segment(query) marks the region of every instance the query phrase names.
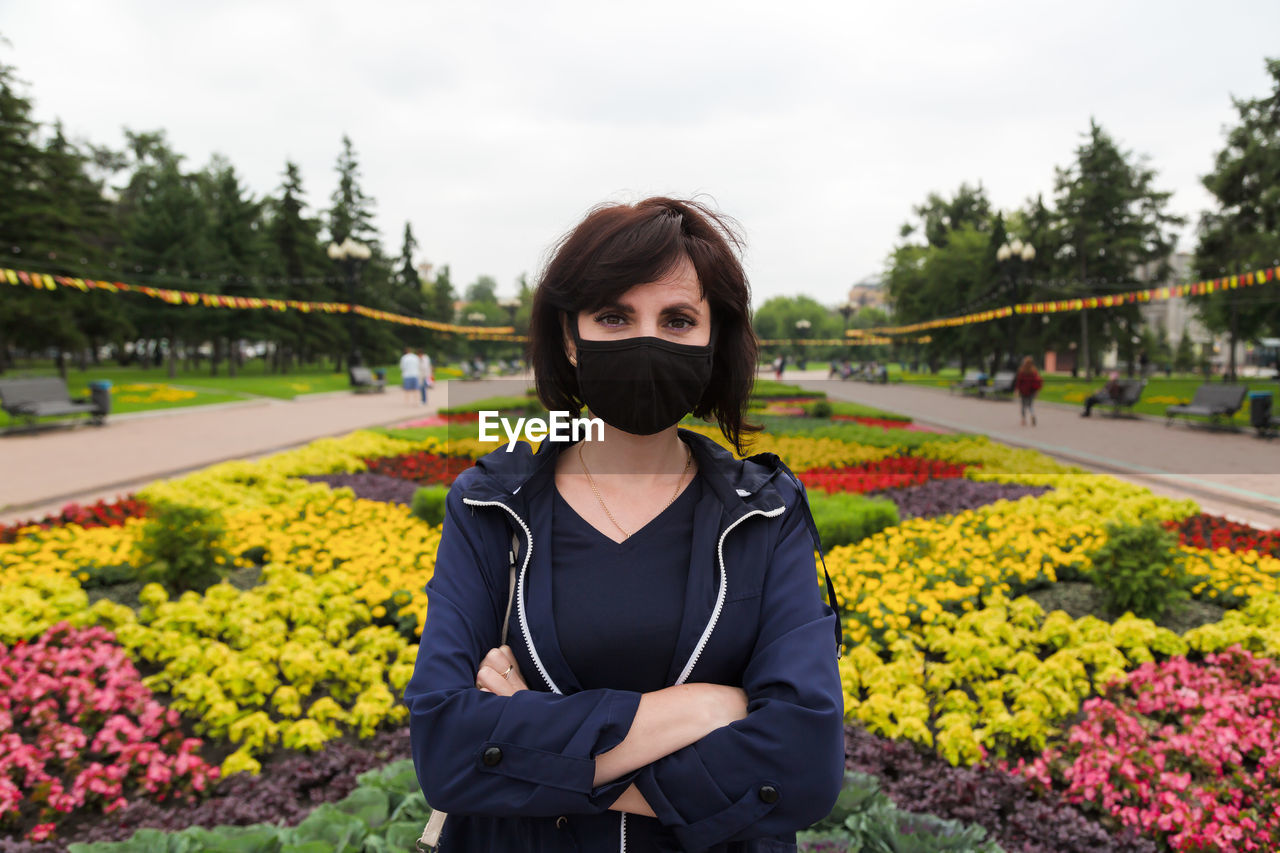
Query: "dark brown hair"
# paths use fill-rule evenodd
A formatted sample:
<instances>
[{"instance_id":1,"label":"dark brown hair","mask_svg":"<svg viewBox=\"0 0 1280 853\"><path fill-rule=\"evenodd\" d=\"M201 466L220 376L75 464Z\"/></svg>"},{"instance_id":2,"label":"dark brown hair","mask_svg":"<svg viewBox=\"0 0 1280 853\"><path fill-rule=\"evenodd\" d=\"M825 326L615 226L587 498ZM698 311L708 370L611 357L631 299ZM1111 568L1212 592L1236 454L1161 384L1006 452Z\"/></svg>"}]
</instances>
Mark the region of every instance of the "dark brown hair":
<instances>
[{"instance_id":1,"label":"dark brown hair","mask_svg":"<svg viewBox=\"0 0 1280 853\"><path fill-rule=\"evenodd\" d=\"M604 307L635 285L659 281L685 257L693 264L703 296L709 304L714 333L713 378L693 411L693 416L714 421L740 454L744 452L744 435L763 428L745 420L745 411L755 377L759 346L750 321L750 288L738 256L743 244L733 221L698 202L655 197L633 204L604 204L593 209L582 222L559 241L534 293L529 331L528 358L534 372L538 397L549 410L580 411L583 405L574 368L566 358L563 320L576 323L578 313Z\"/></svg>"}]
</instances>

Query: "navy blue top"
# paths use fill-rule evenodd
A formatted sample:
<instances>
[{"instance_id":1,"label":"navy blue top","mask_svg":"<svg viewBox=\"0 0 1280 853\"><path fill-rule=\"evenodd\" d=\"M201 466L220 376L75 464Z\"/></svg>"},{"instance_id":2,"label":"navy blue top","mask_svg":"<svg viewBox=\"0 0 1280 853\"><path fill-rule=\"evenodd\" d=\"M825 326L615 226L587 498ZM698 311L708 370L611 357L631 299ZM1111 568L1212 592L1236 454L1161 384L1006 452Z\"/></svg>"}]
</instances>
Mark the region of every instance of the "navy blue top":
<instances>
[{"instance_id":1,"label":"navy blue top","mask_svg":"<svg viewBox=\"0 0 1280 853\"><path fill-rule=\"evenodd\" d=\"M557 635L566 662L584 689L606 688L649 693L667 687L666 678L674 655L683 616L694 528L694 511L703 491L698 474L671 505L620 544L587 523L555 490L552 524L552 607Z\"/></svg>"}]
</instances>

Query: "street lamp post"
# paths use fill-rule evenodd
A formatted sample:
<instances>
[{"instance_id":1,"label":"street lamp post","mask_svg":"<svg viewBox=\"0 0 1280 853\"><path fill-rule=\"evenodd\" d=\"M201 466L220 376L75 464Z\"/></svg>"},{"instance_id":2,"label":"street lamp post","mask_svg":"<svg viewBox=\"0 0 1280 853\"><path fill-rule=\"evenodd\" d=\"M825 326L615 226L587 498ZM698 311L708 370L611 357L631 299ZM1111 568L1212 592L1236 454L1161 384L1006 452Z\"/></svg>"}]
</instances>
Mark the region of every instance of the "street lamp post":
<instances>
[{"instance_id":1,"label":"street lamp post","mask_svg":"<svg viewBox=\"0 0 1280 853\"><path fill-rule=\"evenodd\" d=\"M1009 287L1011 303L1016 306L1020 301L1019 283L1018 278L1020 270L1019 262L1028 264L1035 259L1036 249L1029 243L1024 243L1015 237L1013 240L1000 246L996 254L997 261L1005 266ZM1016 312L1010 316L1009 333L1009 357L1012 362L1016 362L1018 357L1018 338L1019 318Z\"/></svg>"},{"instance_id":2,"label":"street lamp post","mask_svg":"<svg viewBox=\"0 0 1280 853\"><path fill-rule=\"evenodd\" d=\"M368 246L355 240L348 236L340 244L331 242L327 250L329 258L342 264L346 273L348 302L350 307L347 313L350 351L348 355L348 368L360 365L361 357L356 337L355 310L359 266L370 258L372 253Z\"/></svg>"},{"instance_id":3,"label":"street lamp post","mask_svg":"<svg viewBox=\"0 0 1280 853\"><path fill-rule=\"evenodd\" d=\"M848 331L850 319L856 309L852 303L847 302L840 306L838 310L843 319L843 339L846 345L846 357L849 353L849 344Z\"/></svg>"},{"instance_id":4,"label":"street lamp post","mask_svg":"<svg viewBox=\"0 0 1280 853\"><path fill-rule=\"evenodd\" d=\"M795 324L797 335L797 358L798 364L802 369L806 359L803 350L803 342L812 324L806 319L799 319Z\"/></svg>"}]
</instances>

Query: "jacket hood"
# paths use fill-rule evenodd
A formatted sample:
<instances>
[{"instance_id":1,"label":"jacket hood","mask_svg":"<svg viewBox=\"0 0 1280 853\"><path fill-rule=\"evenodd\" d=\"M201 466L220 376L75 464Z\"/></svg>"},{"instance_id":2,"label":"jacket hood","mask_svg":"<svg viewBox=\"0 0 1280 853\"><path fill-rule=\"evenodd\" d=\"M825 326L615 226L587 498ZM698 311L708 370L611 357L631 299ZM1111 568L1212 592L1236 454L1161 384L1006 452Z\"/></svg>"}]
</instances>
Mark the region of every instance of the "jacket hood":
<instances>
[{"instance_id":1,"label":"jacket hood","mask_svg":"<svg viewBox=\"0 0 1280 853\"><path fill-rule=\"evenodd\" d=\"M727 529L738 519L750 512L772 513L798 501L802 517L821 561L830 605L838 615L839 609L835 589L825 565L819 533L808 502L804 486L776 454L763 452L740 460L724 447L704 435L680 428L678 433L691 449L706 483L716 495L724 509L721 529ZM461 498L481 502L500 502L522 515L526 514L522 492L535 492L554 474L555 462L561 452L574 446L576 442L547 440L541 442L536 453L527 442L518 442L510 453L501 446L478 460L474 466L460 474L453 487L461 492ZM837 648L843 649L842 627L838 618L835 625ZM536 482L538 487L526 491L525 486ZM779 486L788 493L786 500Z\"/></svg>"},{"instance_id":2,"label":"jacket hood","mask_svg":"<svg viewBox=\"0 0 1280 853\"><path fill-rule=\"evenodd\" d=\"M705 479L732 516L748 509L773 509L786 504L782 496L771 483L781 471L794 482L795 478L776 454L764 453L741 459L713 440L699 433L679 428L679 435L690 447ZM502 446L478 460L473 468L458 478L465 497L492 500L517 495L530 481L553 474L555 461L561 452L574 446L576 442L547 440L541 442L536 453L527 442L518 442L510 453Z\"/></svg>"}]
</instances>

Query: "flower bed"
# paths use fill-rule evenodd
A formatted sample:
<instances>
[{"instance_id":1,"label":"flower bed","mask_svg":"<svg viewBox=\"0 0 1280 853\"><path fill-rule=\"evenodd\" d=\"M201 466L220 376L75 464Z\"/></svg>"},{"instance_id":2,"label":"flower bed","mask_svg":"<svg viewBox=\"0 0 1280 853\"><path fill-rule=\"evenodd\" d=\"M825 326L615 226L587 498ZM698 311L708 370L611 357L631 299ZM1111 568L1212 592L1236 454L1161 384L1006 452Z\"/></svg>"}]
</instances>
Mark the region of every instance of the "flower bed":
<instances>
[{"instance_id":1,"label":"flower bed","mask_svg":"<svg viewBox=\"0 0 1280 853\"><path fill-rule=\"evenodd\" d=\"M170 797L187 797L204 790L219 774L197 755L202 742L182 735L177 711L159 705L131 662L109 632L99 628L75 629L61 622L32 642L0 647L0 826L14 827L32 841L47 839L70 813L87 809L113 812L137 796L162 801Z\"/></svg>"},{"instance_id":2,"label":"flower bed","mask_svg":"<svg viewBox=\"0 0 1280 853\"><path fill-rule=\"evenodd\" d=\"M1066 744L1051 748L1032 763L1019 765L1018 771L1043 786L1060 785L1071 801L1096 803L1125 824L1157 837L1175 851L1273 851L1280 848L1280 667L1274 661L1256 658L1243 649L1233 648L1196 664L1183 657L1138 666L1122 686L1114 686L1084 705L1085 718L1072 729Z\"/></svg>"},{"instance_id":3,"label":"flower bed","mask_svg":"<svg viewBox=\"0 0 1280 853\"><path fill-rule=\"evenodd\" d=\"M358 499L409 505L418 486L410 480L371 472L358 472L349 474L309 475L298 478L308 482L325 484L334 489L349 488Z\"/></svg>"},{"instance_id":4,"label":"flower bed","mask_svg":"<svg viewBox=\"0 0 1280 853\"><path fill-rule=\"evenodd\" d=\"M991 482L978 482L966 479L936 479L908 488L895 488L877 492L873 496L890 499L898 508L900 518L904 520L914 518L930 518L943 515L952 515L1000 501L1016 501L1026 497L1038 497L1051 489L1047 486L1033 486Z\"/></svg>"},{"instance_id":5,"label":"flower bed","mask_svg":"<svg viewBox=\"0 0 1280 853\"><path fill-rule=\"evenodd\" d=\"M1156 853L1155 843L1139 837L1132 830L1113 834L1074 805L1053 793L1039 791L1021 777L991 767L956 768L912 743L877 736L858 726L846 727L846 768L876 776L885 792L902 808L983 826L1005 850L1026 853Z\"/></svg>"},{"instance_id":6,"label":"flower bed","mask_svg":"<svg viewBox=\"0 0 1280 853\"><path fill-rule=\"evenodd\" d=\"M942 461L911 457L892 457L855 466L835 469L814 468L802 472L797 476L809 488L818 488L830 493L840 492L865 493L920 484L930 480L962 477L966 466Z\"/></svg>"},{"instance_id":7,"label":"flower bed","mask_svg":"<svg viewBox=\"0 0 1280 853\"><path fill-rule=\"evenodd\" d=\"M15 542L21 532L30 528L47 529L52 527L73 524L86 528L122 525L128 519L141 517L146 514L147 504L131 495L109 502L101 500L89 505L67 503L58 514L7 525L0 525L0 544Z\"/></svg>"},{"instance_id":8,"label":"flower bed","mask_svg":"<svg viewBox=\"0 0 1280 853\"><path fill-rule=\"evenodd\" d=\"M1274 557L1280 557L1280 530L1265 531L1215 515L1200 513L1176 522L1169 522L1165 525L1178 533L1182 544L1199 549L1215 549L1223 548L1233 551L1251 550Z\"/></svg>"},{"instance_id":9,"label":"flower bed","mask_svg":"<svg viewBox=\"0 0 1280 853\"><path fill-rule=\"evenodd\" d=\"M374 458L365 460L368 470L374 473L422 484L450 484L464 470L473 464L471 459L458 457L442 456L432 452L423 451L394 457Z\"/></svg>"},{"instance_id":10,"label":"flower bed","mask_svg":"<svg viewBox=\"0 0 1280 853\"><path fill-rule=\"evenodd\" d=\"M1249 726L1239 716L1221 717L1220 742L1280 734L1257 726L1270 718L1272 659L1280 656L1280 565L1265 534L1201 516L1193 503L1157 497L1142 488L973 437L927 437L867 422L879 414L855 414L862 422L767 416L770 431L754 437L749 453L776 452L808 484L850 640L840 667L848 716L868 729L856 768L875 773L901 808L920 809L965 825L980 824L1007 850L1148 850L1173 838L1158 826L1129 821L1145 840L1115 830L1124 817L1116 811L1106 832L1079 809L993 764L1045 759L1050 785L1067 794L1073 734L1103 700L1121 709L1127 694L1105 686L1176 660L1195 662L1238 645L1252 657L1255 682L1231 694L1255 703ZM193 504L218 513L242 589L226 583L174 597L155 586L90 604L117 575L128 575L146 520L125 517L109 528L68 523L24 529L0 550L0 644L31 649L48 630L113 630L119 655L152 673L140 686L156 692L206 744L224 775L203 805L170 810L143 788L111 820L174 829L213 822L297 823L311 806L310 789L327 802L340 795L330 756L340 743L371 742L404 721L399 695L413 667L440 528L412 516L403 504L419 482L447 483L493 445L422 431L356 432L253 462L225 463L142 490L139 502ZM1108 522L1134 523L1153 518L1184 531L1182 548L1194 598L1226 616L1181 635L1131 615L1112 620L1047 611L1024 594L1093 578L1090 554L1106 542ZM1240 773L1256 775L1251 789L1224 763L1217 807L1232 808L1275 780L1255 774L1271 754L1243 752ZM1159 789L1134 787L1120 807L1164 815ZM1229 832L1269 826L1245 809L1222 819L1204 811ZM92 840L94 802L86 802L74 820ZM24 812L23 834L42 823L64 824ZM1155 736L1144 746L1134 748L1171 755ZM1203 716L1217 711L1212 699L1203 699ZM876 501L849 493L878 490ZM712 427L695 428L727 444Z\"/></svg>"}]
</instances>

